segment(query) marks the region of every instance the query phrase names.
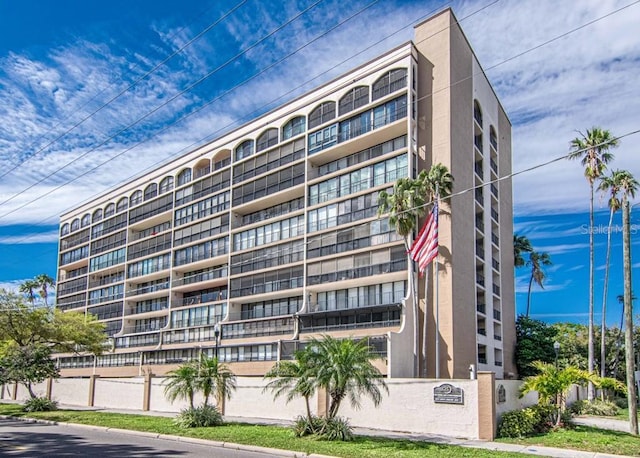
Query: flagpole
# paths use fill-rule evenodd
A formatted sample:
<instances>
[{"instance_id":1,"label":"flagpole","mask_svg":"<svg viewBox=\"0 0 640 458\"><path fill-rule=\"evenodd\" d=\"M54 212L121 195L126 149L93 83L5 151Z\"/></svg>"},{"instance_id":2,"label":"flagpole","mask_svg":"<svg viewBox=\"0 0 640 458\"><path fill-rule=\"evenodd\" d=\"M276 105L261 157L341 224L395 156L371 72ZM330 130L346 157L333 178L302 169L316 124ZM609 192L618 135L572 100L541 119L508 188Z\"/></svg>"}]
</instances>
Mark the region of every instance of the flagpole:
<instances>
[{"instance_id":1,"label":"flagpole","mask_svg":"<svg viewBox=\"0 0 640 458\"><path fill-rule=\"evenodd\" d=\"M428 350L427 341L427 315L428 293L428 285L429 275L425 273L425 292L424 296L425 300L424 308L423 325L423 340L422 344L423 366L423 377L426 378L427 376L427 348Z\"/></svg>"},{"instance_id":2,"label":"flagpole","mask_svg":"<svg viewBox=\"0 0 640 458\"><path fill-rule=\"evenodd\" d=\"M440 378L440 347L439 324L439 267L437 254L433 261L435 261L435 309L435 377L436 379ZM436 199L436 204L439 208L439 188L437 182L435 195Z\"/></svg>"}]
</instances>

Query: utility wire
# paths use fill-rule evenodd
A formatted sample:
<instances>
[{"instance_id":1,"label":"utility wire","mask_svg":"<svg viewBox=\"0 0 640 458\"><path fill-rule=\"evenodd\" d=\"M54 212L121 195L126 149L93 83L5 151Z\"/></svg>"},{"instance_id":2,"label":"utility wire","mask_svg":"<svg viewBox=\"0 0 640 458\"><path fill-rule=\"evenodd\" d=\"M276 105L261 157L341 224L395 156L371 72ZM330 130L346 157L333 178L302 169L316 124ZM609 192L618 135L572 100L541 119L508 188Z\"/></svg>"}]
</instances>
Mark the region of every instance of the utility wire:
<instances>
[{"instance_id":1,"label":"utility wire","mask_svg":"<svg viewBox=\"0 0 640 458\"><path fill-rule=\"evenodd\" d=\"M190 91L216 73L269 38L313 8L324 0L318 0L304 10L303 10L287 21L242 51L194 82L144 115L83 153L79 156L60 167L4 201L0 202L0 206L12 200L61 171L65 169L70 165L78 161L97 149L131 128L135 126L184 94ZM32 202L28 203L0 216L0 219L22 208ZM114 156L114 158L120 156L121 154ZM60 188L54 188L55 191Z\"/></svg>"},{"instance_id":2,"label":"utility wire","mask_svg":"<svg viewBox=\"0 0 640 458\"><path fill-rule=\"evenodd\" d=\"M204 29L188 41L182 46L135 80L125 88L105 102L98 108L94 110L36 151L28 156L0 175L1 179L15 170L20 166L52 145L101 111L134 87L140 82L147 78L174 57L179 54L192 44L198 40L243 5L248 0L243 0L222 16L222 17L211 23ZM71 115L56 124L56 125L41 135L27 147L29 149L34 146L50 131L57 127L72 116ZM75 109L74 113L82 109L95 99L107 89L104 89L81 106ZM185 29L187 24L171 35L170 39L174 38ZM213 5L201 13L202 14L213 7Z\"/></svg>"}]
</instances>

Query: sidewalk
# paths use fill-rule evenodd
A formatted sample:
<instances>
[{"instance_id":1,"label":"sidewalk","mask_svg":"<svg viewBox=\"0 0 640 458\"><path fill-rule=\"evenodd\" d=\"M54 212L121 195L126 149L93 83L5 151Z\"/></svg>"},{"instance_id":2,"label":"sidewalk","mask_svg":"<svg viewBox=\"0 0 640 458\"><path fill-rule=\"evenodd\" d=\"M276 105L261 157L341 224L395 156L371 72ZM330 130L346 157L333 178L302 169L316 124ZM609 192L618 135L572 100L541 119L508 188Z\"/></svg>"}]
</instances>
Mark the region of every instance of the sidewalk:
<instances>
[{"instance_id":1,"label":"sidewalk","mask_svg":"<svg viewBox=\"0 0 640 458\"><path fill-rule=\"evenodd\" d=\"M613 458L626 456L581 451L548 447L528 446L476 440L460 439L447 436L428 434L416 434L355 427L354 434L358 435L410 440L496 451L502 451L549 457L566 458ZM231 447L243 450L258 450L269 453L275 456L298 457L308 456L319 457L321 455L306 455L299 452L288 451L244 445L206 441L179 436L174 436L144 433L148 436L166 440L175 440L198 443L209 442L213 446ZM116 409L107 409L92 407L83 407L67 405L59 405L63 409L88 410L115 413L170 417L174 417L176 413L151 411ZM625 421L604 418L584 417L576 418L576 423L606 429L623 431ZM263 425L290 426L290 422L259 418L235 417L224 416L226 422L248 423ZM130 431L132 435L142 433ZM103 428L107 431L115 428ZM626 431L630 430L626 424Z\"/></svg>"}]
</instances>

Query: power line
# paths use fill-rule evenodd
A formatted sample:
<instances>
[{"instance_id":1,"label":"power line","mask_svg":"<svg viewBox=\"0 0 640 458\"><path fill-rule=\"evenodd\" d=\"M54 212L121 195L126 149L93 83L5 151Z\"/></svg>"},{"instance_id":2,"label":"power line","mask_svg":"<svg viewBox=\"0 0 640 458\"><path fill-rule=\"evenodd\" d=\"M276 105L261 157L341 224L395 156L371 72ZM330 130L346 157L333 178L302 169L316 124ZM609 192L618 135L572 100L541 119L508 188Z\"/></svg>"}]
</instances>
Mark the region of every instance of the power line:
<instances>
[{"instance_id":1,"label":"power line","mask_svg":"<svg viewBox=\"0 0 640 458\"><path fill-rule=\"evenodd\" d=\"M221 17L209 25L186 43L152 68L136 79L136 80L100 106L52 140L33 153L27 156L26 160L20 161L11 168L0 175L0 179L11 173L30 159L36 156L47 148L52 145L101 111L130 90L140 82L147 78L175 56L179 54L192 44L198 40L230 15L248 0L243 0ZM43 134L31 143L27 148L31 148L44 137L45 134L57 127L63 122L71 117L70 115ZM98 97L106 88L81 106L75 110L76 113ZM169 39L175 37L184 30L187 26L185 25L172 35ZM210 10L213 6L202 12Z\"/></svg>"},{"instance_id":2,"label":"power line","mask_svg":"<svg viewBox=\"0 0 640 458\"><path fill-rule=\"evenodd\" d=\"M288 25L316 6L324 0L317 0L317 1L263 37L259 40L194 82L144 115L83 153L79 156L40 179L30 185L26 188L0 203L1 206L19 196L76 162L131 128L148 118L155 113L187 92L193 89L217 72L228 65L239 57L245 54L267 39L275 34ZM32 202L32 201L0 216L0 219L22 208ZM113 157L119 157L122 153ZM54 190L60 189L56 187Z\"/></svg>"}]
</instances>

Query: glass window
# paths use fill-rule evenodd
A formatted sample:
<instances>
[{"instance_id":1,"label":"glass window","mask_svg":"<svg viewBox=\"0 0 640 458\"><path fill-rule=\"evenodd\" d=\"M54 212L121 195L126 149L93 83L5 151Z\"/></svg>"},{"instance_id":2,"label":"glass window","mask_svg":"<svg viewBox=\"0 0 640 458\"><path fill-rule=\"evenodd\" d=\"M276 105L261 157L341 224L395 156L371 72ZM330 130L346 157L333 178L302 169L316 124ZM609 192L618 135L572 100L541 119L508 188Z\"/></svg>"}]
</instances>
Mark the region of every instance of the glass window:
<instances>
[{"instance_id":1,"label":"glass window","mask_svg":"<svg viewBox=\"0 0 640 458\"><path fill-rule=\"evenodd\" d=\"M261 151L270 147L278 143L278 130L274 128L271 128L262 133L258 138L257 141L256 151Z\"/></svg>"},{"instance_id":2,"label":"glass window","mask_svg":"<svg viewBox=\"0 0 640 458\"><path fill-rule=\"evenodd\" d=\"M125 197L123 197L117 202L116 211L119 212L126 210L128 207L128 199Z\"/></svg>"},{"instance_id":3,"label":"glass window","mask_svg":"<svg viewBox=\"0 0 640 458\"><path fill-rule=\"evenodd\" d=\"M115 204L111 203L107 205L104 211L104 217L107 217L112 215L115 214Z\"/></svg>"},{"instance_id":4,"label":"glass window","mask_svg":"<svg viewBox=\"0 0 640 458\"><path fill-rule=\"evenodd\" d=\"M161 180L160 185L159 193L162 194L169 191L173 189L174 180L172 176L169 176L165 177Z\"/></svg>"},{"instance_id":5,"label":"glass window","mask_svg":"<svg viewBox=\"0 0 640 458\"><path fill-rule=\"evenodd\" d=\"M324 102L318 106L310 113L309 118L309 127L310 129L320 125L333 119L336 117L336 102Z\"/></svg>"},{"instance_id":6,"label":"glass window","mask_svg":"<svg viewBox=\"0 0 640 458\"><path fill-rule=\"evenodd\" d=\"M188 168L183 170L178 174L177 181L177 185L180 186L190 182L191 180L191 169Z\"/></svg>"},{"instance_id":7,"label":"glass window","mask_svg":"<svg viewBox=\"0 0 640 458\"><path fill-rule=\"evenodd\" d=\"M102 220L103 216L103 212L102 209L98 209L94 211L92 218L92 222L94 223ZM73 231L73 227L72 225L72 229Z\"/></svg>"},{"instance_id":8,"label":"glass window","mask_svg":"<svg viewBox=\"0 0 640 458\"><path fill-rule=\"evenodd\" d=\"M134 206L137 205L142 202L142 191L138 190L131 195L130 200L130 206Z\"/></svg>"},{"instance_id":9,"label":"glass window","mask_svg":"<svg viewBox=\"0 0 640 458\"><path fill-rule=\"evenodd\" d=\"M305 116L300 116L295 118L294 118L289 121L284 125L283 130L283 140L291 138L304 132L305 130Z\"/></svg>"},{"instance_id":10,"label":"glass window","mask_svg":"<svg viewBox=\"0 0 640 458\"><path fill-rule=\"evenodd\" d=\"M91 218L89 214L85 214L82 218L81 223L81 227L85 227L89 225L90 223L90 218Z\"/></svg>"},{"instance_id":11,"label":"glass window","mask_svg":"<svg viewBox=\"0 0 640 458\"><path fill-rule=\"evenodd\" d=\"M235 160L237 161L252 155L254 151L254 145L253 140L246 140L240 144L235 150Z\"/></svg>"},{"instance_id":12,"label":"glass window","mask_svg":"<svg viewBox=\"0 0 640 458\"><path fill-rule=\"evenodd\" d=\"M339 104L339 115L345 114L369 103L369 88L366 86L360 86L350 90L340 99Z\"/></svg>"},{"instance_id":13,"label":"glass window","mask_svg":"<svg viewBox=\"0 0 640 458\"><path fill-rule=\"evenodd\" d=\"M150 199L158 195L158 187L156 183L151 183L145 188L144 193L144 199L145 201Z\"/></svg>"}]
</instances>

